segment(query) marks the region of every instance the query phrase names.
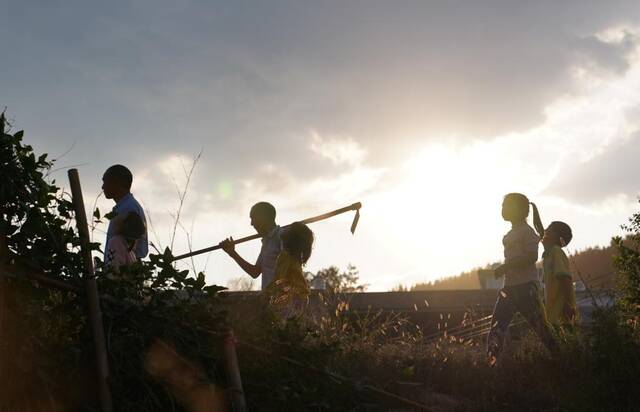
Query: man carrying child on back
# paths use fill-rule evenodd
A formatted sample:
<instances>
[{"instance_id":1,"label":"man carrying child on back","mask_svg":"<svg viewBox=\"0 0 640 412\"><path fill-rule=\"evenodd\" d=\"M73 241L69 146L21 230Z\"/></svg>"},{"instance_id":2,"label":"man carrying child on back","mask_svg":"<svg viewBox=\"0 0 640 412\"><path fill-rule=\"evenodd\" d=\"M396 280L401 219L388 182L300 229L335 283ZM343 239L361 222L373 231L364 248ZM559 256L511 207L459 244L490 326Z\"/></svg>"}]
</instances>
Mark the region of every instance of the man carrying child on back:
<instances>
[{"instance_id":1,"label":"man carrying child on back","mask_svg":"<svg viewBox=\"0 0 640 412\"><path fill-rule=\"evenodd\" d=\"M103 183L102 188L107 199L112 199L116 204L113 208L108 229L105 247L104 262L105 266L110 266L115 256L122 248L115 247L111 243L116 236L132 233L140 236L136 239L130 239L130 251L138 260L148 255L148 240L145 215L143 209L134 197L130 191L133 179L131 171L123 165L115 165L108 168L103 175ZM118 256L117 262L130 263L129 259ZM122 227L128 224L131 227Z\"/></svg>"}]
</instances>

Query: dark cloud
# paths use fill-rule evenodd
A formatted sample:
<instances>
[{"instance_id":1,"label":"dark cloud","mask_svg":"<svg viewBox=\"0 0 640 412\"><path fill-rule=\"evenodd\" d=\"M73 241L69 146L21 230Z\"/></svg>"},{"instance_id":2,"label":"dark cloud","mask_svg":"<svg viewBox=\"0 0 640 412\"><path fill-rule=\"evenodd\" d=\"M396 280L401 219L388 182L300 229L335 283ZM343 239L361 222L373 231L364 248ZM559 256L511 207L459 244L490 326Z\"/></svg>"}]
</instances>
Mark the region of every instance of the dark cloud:
<instances>
[{"instance_id":1,"label":"dark cloud","mask_svg":"<svg viewBox=\"0 0 640 412\"><path fill-rule=\"evenodd\" d=\"M612 42L606 42L593 35L576 40L576 54L580 62L589 68L611 73L615 75L623 74L629 67L628 56L637 47L639 40L636 35L626 32L620 41Z\"/></svg>"},{"instance_id":2,"label":"dark cloud","mask_svg":"<svg viewBox=\"0 0 640 412\"><path fill-rule=\"evenodd\" d=\"M90 163L89 170L97 175L115 160L140 169L171 153L193 154L204 148L202 170L208 177L244 178L265 163L271 163L299 178L338 173L325 159L309 154L310 131L353 136L369 153L367 161L376 166L404 156L418 144L452 136L477 139L511 131L525 130L544 121L543 108L558 96L572 92L568 69L586 56L619 74L625 70L625 46L602 44L592 34L617 23L638 21L639 10L634 2L417 2L397 3L382 1L362 3L300 2L171 2L143 1L108 4L11 2L0 26L0 35L8 46L6 70L0 79L3 101L37 147L57 153L77 142L69 161Z\"/></svg>"},{"instance_id":3,"label":"dark cloud","mask_svg":"<svg viewBox=\"0 0 640 412\"><path fill-rule=\"evenodd\" d=\"M615 143L609 147L601 154L584 163L579 163L573 159L566 159L560 170L560 174L546 191L549 194L555 195L577 203L595 203L614 196L623 194L633 197L640 195L640 169L637 164L640 157L640 132L636 132L627 139Z\"/></svg>"}]
</instances>

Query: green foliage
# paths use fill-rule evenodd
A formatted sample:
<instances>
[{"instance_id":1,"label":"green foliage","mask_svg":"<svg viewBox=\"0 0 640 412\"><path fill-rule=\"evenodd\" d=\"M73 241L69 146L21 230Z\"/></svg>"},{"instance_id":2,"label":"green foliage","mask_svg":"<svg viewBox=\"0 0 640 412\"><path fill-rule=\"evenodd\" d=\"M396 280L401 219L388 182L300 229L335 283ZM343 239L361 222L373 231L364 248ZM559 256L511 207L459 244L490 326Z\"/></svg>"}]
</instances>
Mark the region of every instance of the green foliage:
<instances>
[{"instance_id":1,"label":"green foliage","mask_svg":"<svg viewBox=\"0 0 640 412\"><path fill-rule=\"evenodd\" d=\"M289 410L345 411L350 410L385 410L396 405L396 401L381 397L366 389L366 385L382 387L390 380L401 380L407 376L409 364L405 361L398 361L392 366L379 364L380 352L391 346L398 348L414 345L421 339L420 330L409 324L404 317L379 311L355 312L351 310L347 296L335 290L359 291L356 267L349 267L344 273L334 266L318 272L320 276L326 276L332 282L326 291L312 292L310 305L304 315L285 321L272 312L264 302L257 301L249 308L245 308L246 315L238 316L232 325L241 343L239 353L244 385L250 409L269 410L279 410L285 401Z\"/></svg>"},{"instance_id":2,"label":"green foliage","mask_svg":"<svg viewBox=\"0 0 640 412\"><path fill-rule=\"evenodd\" d=\"M614 246L617 248L617 254L614 259L614 263L618 274L617 276L619 297L618 301L620 309L630 316L637 320L640 315L640 213L635 213L629 220L628 224L622 227L627 233L626 238L618 237L613 239Z\"/></svg>"},{"instance_id":3,"label":"green foliage","mask_svg":"<svg viewBox=\"0 0 640 412\"><path fill-rule=\"evenodd\" d=\"M14 277L1 285L6 298L3 302L7 322L3 324L3 363L11 373L3 372L0 399L0 410L24 410L42 397L51 405L67 410L77 408L94 408L97 398L92 335L85 313L86 303L84 293L59 292L19 277L26 272L35 272L80 288L83 269L70 196L46 178L53 164L45 155L36 156L32 147L22 143L23 132L0 135L0 257ZM183 362L188 364L189 379L212 383L225 384L219 366L221 338L227 333L226 314L216 292L224 288L206 285L203 272L191 277L188 271L175 269L170 252L167 248L163 254L151 255L148 261L140 262L119 272L99 271L97 275L111 371L110 385L117 410L128 411L185 410L187 400L173 382L180 381L175 377L150 375L149 363ZM156 341L175 350L177 360L150 359L149 349ZM94 220L101 220L100 210L93 213ZM97 250L98 244L91 244L92 249Z\"/></svg>"},{"instance_id":4,"label":"green foliage","mask_svg":"<svg viewBox=\"0 0 640 412\"><path fill-rule=\"evenodd\" d=\"M51 168L52 162L48 161L46 153L37 157L31 146L22 144L23 131L19 131L13 135L7 134L0 136L0 211L0 235L5 237L11 258L15 263L30 267L36 267L44 273L69 278L76 278L80 276L81 258L78 253L74 253L79 245L78 238L69 224L74 209L68 197L55 186L55 182L48 183L45 179L45 175Z\"/></svg>"},{"instance_id":5,"label":"green foliage","mask_svg":"<svg viewBox=\"0 0 640 412\"><path fill-rule=\"evenodd\" d=\"M400 404L385 398L378 398L364 388L367 384L377 386L439 410L478 411L531 411L542 410L591 411L610 410L633 411L639 403L640 345L637 336L637 305L638 291L634 277L638 275L638 247L630 241L637 238L640 227L636 225L632 232L617 260L618 278L627 278L618 294L623 297L615 307L597 310L593 315L593 322L586 328L575 331L565 330L559 335L563 343L559 355L550 355L531 332L516 343L496 367L488 365L482 341L457 340L449 335L433 345L424 343L419 332L400 334L394 332L410 326L401 318L391 318L378 313L355 314L350 311L347 302L329 288L319 303L321 310L311 311L307 318L273 328L268 322L252 322L251 334L244 336L253 338L253 345L269 350L269 355L247 348L241 353L244 377L252 405L266 405L265 409L276 409L279 402L291 399L300 410L311 405L316 410L385 410ZM349 378L350 384L311 371L304 366L314 366ZM318 272L334 280L340 272L336 267ZM282 360L283 356L302 361L303 366L287 364ZM269 326L256 335L256 324Z\"/></svg>"},{"instance_id":6,"label":"green foliage","mask_svg":"<svg viewBox=\"0 0 640 412\"><path fill-rule=\"evenodd\" d=\"M205 286L204 273L199 273L196 278L188 276L188 271L179 271L171 263L172 255L167 249L163 255L151 255L150 259L125 268L119 273L109 273L99 279L99 290L107 292L110 299L103 304L103 309L113 375L117 376L112 385L114 392L119 394L119 407L123 410L141 410L139 405L146 405L142 410L163 410L171 401L168 392L151 381L141 387L140 382L147 374L145 363L149 347L156 341L168 343L182 356L200 367L208 382L222 382L224 375L218 365L219 345L227 331L226 314L219 302L216 293L223 288L215 286Z\"/></svg>"},{"instance_id":7,"label":"green foliage","mask_svg":"<svg viewBox=\"0 0 640 412\"><path fill-rule=\"evenodd\" d=\"M319 270L315 275L311 273L306 273L308 280L311 281L317 278L322 279L325 283L325 289L332 293L345 293L364 292L368 285L359 283L359 273L356 267L352 265L348 265L347 269L342 271L338 267L334 266Z\"/></svg>"}]
</instances>

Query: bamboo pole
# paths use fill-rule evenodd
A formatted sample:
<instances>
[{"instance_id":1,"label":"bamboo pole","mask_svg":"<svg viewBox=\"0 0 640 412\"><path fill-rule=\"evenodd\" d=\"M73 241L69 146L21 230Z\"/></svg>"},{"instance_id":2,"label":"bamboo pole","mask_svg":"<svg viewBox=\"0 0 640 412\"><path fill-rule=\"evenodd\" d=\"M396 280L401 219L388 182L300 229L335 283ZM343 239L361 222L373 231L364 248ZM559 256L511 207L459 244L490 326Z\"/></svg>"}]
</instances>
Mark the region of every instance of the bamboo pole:
<instances>
[{"instance_id":1,"label":"bamboo pole","mask_svg":"<svg viewBox=\"0 0 640 412\"><path fill-rule=\"evenodd\" d=\"M7 298L7 282L3 276L0 280L0 383L4 384L7 377L6 364L5 360L8 355L6 348L7 343L6 332L6 322L8 305ZM8 263L9 255L8 244L5 233L0 233L0 262L4 267L4 264ZM0 139L4 138L6 120L4 110L0 115ZM2 267L0 268L0 275L4 275Z\"/></svg>"},{"instance_id":2,"label":"bamboo pole","mask_svg":"<svg viewBox=\"0 0 640 412\"><path fill-rule=\"evenodd\" d=\"M351 211L357 211L351 226L351 232L354 233L359 219L359 211L362 206L361 202L358 202L351 205L300 221L301 223L308 224L323 220ZM173 258L174 261L221 249L220 244L180 255ZM234 240L235 245L257 239L263 237L259 234L255 234ZM288 225L284 227L290 226Z\"/></svg>"},{"instance_id":3,"label":"bamboo pole","mask_svg":"<svg viewBox=\"0 0 640 412\"><path fill-rule=\"evenodd\" d=\"M242 384L236 349L236 340L232 330L230 330L224 339L223 344L224 362L231 393L232 407L234 412L247 412L247 407Z\"/></svg>"},{"instance_id":4,"label":"bamboo pole","mask_svg":"<svg viewBox=\"0 0 640 412\"><path fill-rule=\"evenodd\" d=\"M112 412L113 408L111 394L108 383L109 375L109 369L102 316L93 263L90 246L90 240L86 215L78 171L75 168L68 171L76 220L81 243L81 248L85 272L83 276L87 295L88 311L92 329L97 364L99 399L102 412Z\"/></svg>"},{"instance_id":5,"label":"bamboo pole","mask_svg":"<svg viewBox=\"0 0 640 412\"><path fill-rule=\"evenodd\" d=\"M9 355L7 351L7 328L6 321L8 313L7 291L8 283L5 278L2 276L0 278L0 383L5 384L8 377L6 365L6 360ZM8 251L6 238L4 233L0 233L0 263L4 266L8 257ZM0 276L5 274L3 267L0 267Z\"/></svg>"}]
</instances>

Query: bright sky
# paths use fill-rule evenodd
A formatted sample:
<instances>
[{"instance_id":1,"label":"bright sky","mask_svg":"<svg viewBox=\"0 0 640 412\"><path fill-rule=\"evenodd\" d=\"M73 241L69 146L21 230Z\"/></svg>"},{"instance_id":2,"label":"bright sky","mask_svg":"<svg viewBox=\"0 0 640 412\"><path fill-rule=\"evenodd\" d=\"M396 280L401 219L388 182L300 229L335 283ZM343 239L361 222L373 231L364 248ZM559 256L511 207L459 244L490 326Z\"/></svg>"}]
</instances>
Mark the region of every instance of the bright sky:
<instances>
[{"instance_id":1,"label":"bright sky","mask_svg":"<svg viewBox=\"0 0 640 412\"><path fill-rule=\"evenodd\" d=\"M211 245L230 235L238 237L252 233L247 212L253 203L264 199L276 205L280 224L362 201L362 217L355 237L348 232L352 215L312 225L318 239L308 269L353 263L372 291L432 280L501 259L501 236L510 228L500 217L501 196L512 191L523 192L538 204L544 221L565 220L575 229L570 250L606 244L638 206L640 181L640 9L635 2L506 2L340 1L208 2L190 1L74 2L1 0L0 32L5 63L0 71L0 103L36 150L61 158L58 167L78 166L89 206L99 193L102 171L113 163L125 163L135 173L133 192L149 211L153 225L152 242L168 246L178 202L175 185L182 188L193 158L202 150L184 206L174 246L175 254L188 250L187 231L194 249ZM208 282L223 285L243 272L221 252L195 259L196 270L206 269ZM240 245L240 253L251 261L257 256L259 243ZM113 205L103 198L97 202L103 212ZM64 169L53 174L66 187Z\"/></svg>"}]
</instances>

